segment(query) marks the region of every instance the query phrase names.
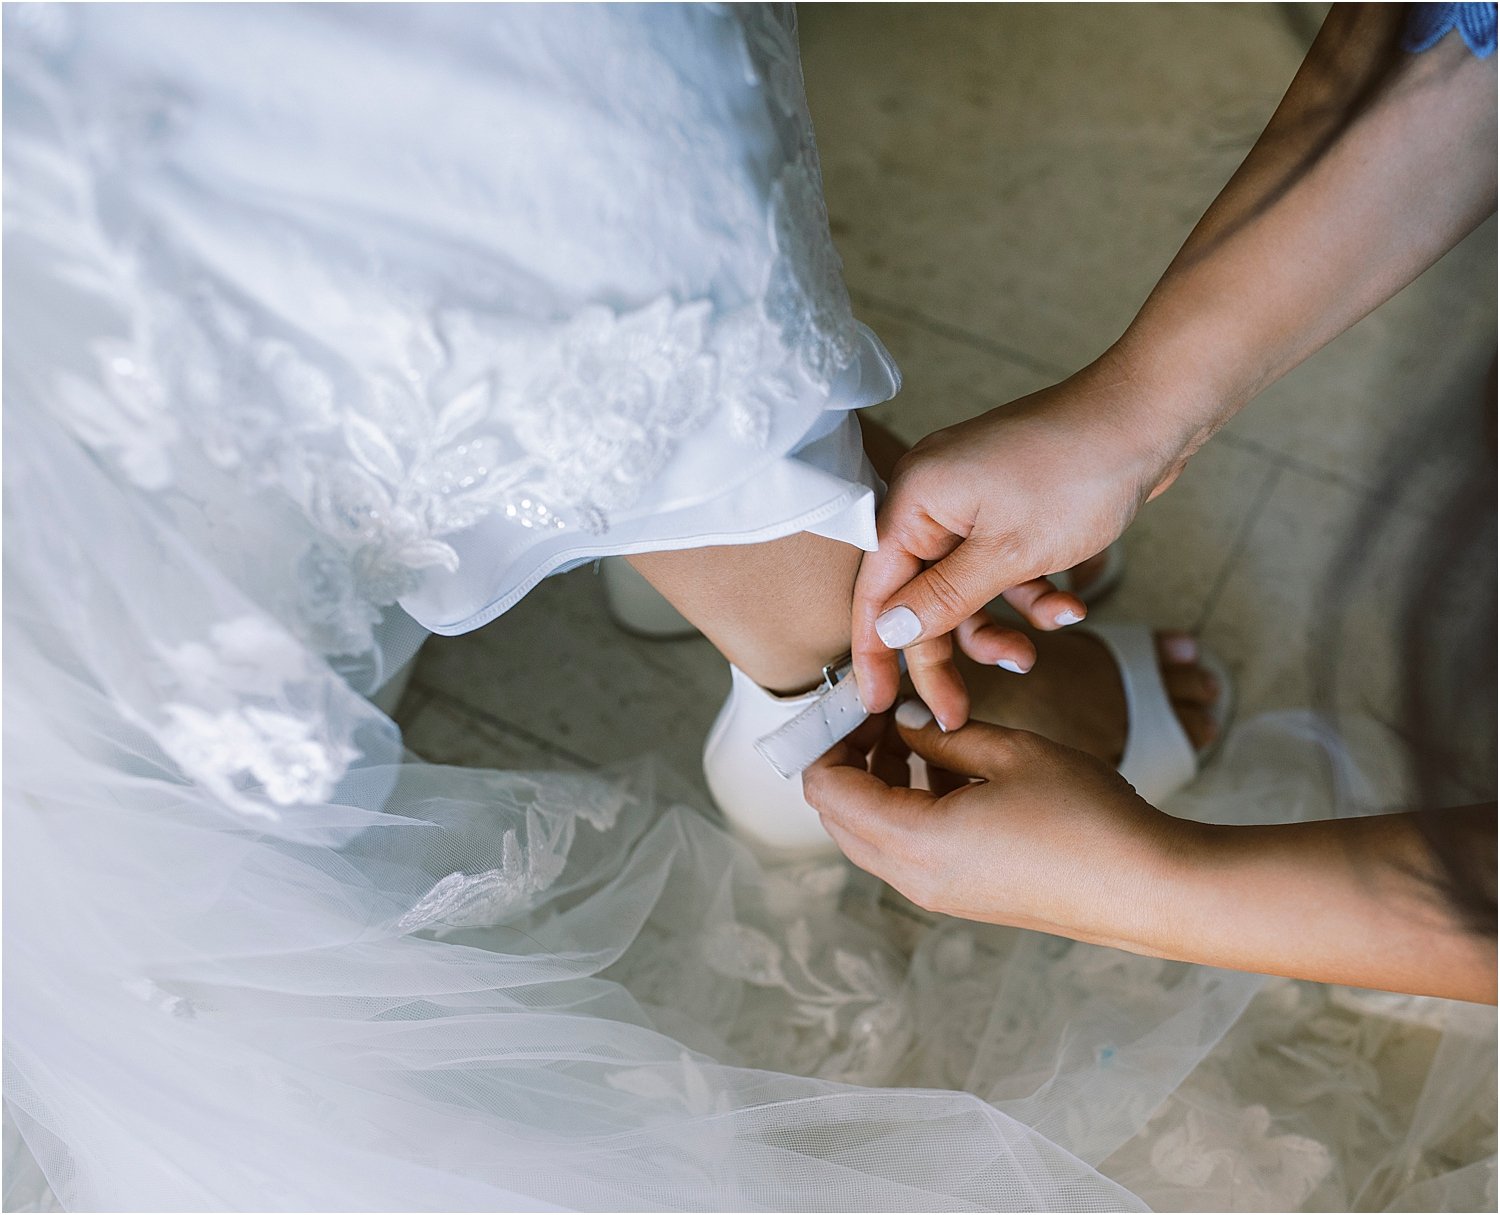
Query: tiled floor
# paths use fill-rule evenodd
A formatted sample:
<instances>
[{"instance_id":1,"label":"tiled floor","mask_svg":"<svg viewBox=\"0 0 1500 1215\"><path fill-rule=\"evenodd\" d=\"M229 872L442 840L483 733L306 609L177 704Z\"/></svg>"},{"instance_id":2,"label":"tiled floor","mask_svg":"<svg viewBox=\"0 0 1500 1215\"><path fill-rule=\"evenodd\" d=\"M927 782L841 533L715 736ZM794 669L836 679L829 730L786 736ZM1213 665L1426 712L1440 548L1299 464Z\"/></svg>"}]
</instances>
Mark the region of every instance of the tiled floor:
<instances>
[{"instance_id":1,"label":"tiled floor","mask_svg":"<svg viewBox=\"0 0 1500 1215\"><path fill-rule=\"evenodd\" d=\"M1116 337L1188 230L1253 141L1294 72L1321 11L1318 5L1012 5L805 5L801 15L804 68L822 155L831 219L858 314L884 338L904 368L907 390L874 413L909 440L1072 372ZM1145 510L1128 535L1129 578L1099 616L1197 628L1237 673L1244 711L1308 703L1309 628L1319 615L1321 580L1348 529L1380 505L1387 444L1495 333L1495 227L1491 221L1416 284L1253 403L1191 465L1177 485ZM412 749L432 760L508 767L590 765L656 749L689 780L698 781L697 751L728 682L723 665L705 641L645 643L614 629L604 613L599 580L587 569L547 582L507 616L470 636L429 640L399 715ZM1386 694L1399 571L1372 570L1347 620L1361 659L1356 694L1377 711Z\"/></svg>"}]
</instances>

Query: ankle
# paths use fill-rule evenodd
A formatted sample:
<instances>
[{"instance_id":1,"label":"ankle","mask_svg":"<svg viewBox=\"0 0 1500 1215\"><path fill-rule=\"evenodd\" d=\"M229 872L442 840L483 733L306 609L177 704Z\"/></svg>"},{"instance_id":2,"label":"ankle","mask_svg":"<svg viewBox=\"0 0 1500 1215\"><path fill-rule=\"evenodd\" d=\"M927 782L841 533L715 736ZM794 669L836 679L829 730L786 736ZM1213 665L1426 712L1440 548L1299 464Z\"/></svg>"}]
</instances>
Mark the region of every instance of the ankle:
<instances>
[{"instance_id":1,"label":"ankle","mask_svg":"<svg viewBox=\"0 0 1500 1215\"><path fill-rule=\"evenodd\" d=\"M848 657L847 644L841 652L825 656L812 657L805 655L796 660L764 661L751 665L736 663L744 673L766 692L778 698L788 698L803 695L824 686L826 668L838 665Z\"/></svg>"}]
</instances>

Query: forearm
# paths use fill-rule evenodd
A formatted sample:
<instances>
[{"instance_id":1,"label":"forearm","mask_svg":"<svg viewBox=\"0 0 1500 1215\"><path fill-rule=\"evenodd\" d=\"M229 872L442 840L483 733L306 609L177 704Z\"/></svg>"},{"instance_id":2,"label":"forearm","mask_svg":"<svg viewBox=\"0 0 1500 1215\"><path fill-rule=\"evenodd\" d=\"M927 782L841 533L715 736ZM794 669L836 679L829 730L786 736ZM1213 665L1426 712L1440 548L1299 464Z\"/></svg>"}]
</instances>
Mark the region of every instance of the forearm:
<instances>
[{"instance_id":1,"label":"forearm","mask_svg":"<svg viewBox=\"0 0 1500 1215\"><path fill-rule=\"evenodd\" d=\"M1496 76L1493 62L1477 60L1454 36L1421 55L1404 54L1371 88L1406 6L1337 6L1260 140L1194 230L1120 342L1102 360L1134 385L1164 445L1188 455L1253 396L1412 281L1495 209ZM1340 131L1340 121L1368 90L1368 104Z\"/></svg>"},{"instance_id":2,"label":"forearm","mask_svg":"<svg viewBox=\"0 0 1500 1215\"><path fill-rule=\"evenodd\" d=\"M1132 918L1138 940L1112 942L1137 952L1225 967L1358 986L1484 1002L1496 1000L1496 942L1467 930L1432 880L1436 869L1412 814L1261 826L1212 826L1188 823L1175 832L1146 914ZM1494 807L1443 811L1456 817L1478 846L1494 850Z\"/></svg>"}]
</instances>

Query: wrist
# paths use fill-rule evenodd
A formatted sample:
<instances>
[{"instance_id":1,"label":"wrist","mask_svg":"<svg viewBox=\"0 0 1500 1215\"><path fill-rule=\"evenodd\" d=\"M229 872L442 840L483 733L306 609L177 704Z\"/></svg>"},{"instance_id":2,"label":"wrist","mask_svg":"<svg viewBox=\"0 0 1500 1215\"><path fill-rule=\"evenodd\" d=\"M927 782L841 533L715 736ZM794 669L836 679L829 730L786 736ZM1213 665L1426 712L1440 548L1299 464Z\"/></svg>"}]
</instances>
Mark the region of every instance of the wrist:
<instances>
[{"instance_id":1,"label":"wrist","mask_svg":"<svg viewBox=\"0 0 1500 1215\"><path fill-rule=\"evenodd\" d=\"M1124 339L1048 394L1049 426L1064 429L1078 441L1070 458L1101 483L1133 486L1138 504L1147 500L1181 471L1184 463L1218 427L1211 395L1190 372Z\"/></svg>"},{"instance_id":2,"label":"wrist","mask_svg":"<svg viewBox=\"0 0 1500 1215\"><path fill-rule=\"evenodd\" d=\"M1138 442L1149 446L1163 464L1163 473L1177 470L1244 404L1237 377L1226 368L1226 360L1210 361L1204 351L1223 352L1225 344L1204 336L1195 338L1185 330L1164 331L1156 326L1141 326L1138 319L1095 363L1101 376L1120 387L1121 420Z\"/></svg>"},{"instance_id":3,"label":"wrist","mask_svg":"<svg viewBox=\"0 0 1500 1215\"><path fill-rule=\"evenodd\" d=\"M1152 817L1135 835L1133 854L1114 871L1120 885L1111 898L1111 908L1090 933L1080 934L1082 939L1148 956L1180 960L1193 958L1194 950L1189 935L1202 909L1193 906L1198 877L1203 872L1215 850L1217 827L1171 816L1147 806Z\"/></svg>"}]
</instances>

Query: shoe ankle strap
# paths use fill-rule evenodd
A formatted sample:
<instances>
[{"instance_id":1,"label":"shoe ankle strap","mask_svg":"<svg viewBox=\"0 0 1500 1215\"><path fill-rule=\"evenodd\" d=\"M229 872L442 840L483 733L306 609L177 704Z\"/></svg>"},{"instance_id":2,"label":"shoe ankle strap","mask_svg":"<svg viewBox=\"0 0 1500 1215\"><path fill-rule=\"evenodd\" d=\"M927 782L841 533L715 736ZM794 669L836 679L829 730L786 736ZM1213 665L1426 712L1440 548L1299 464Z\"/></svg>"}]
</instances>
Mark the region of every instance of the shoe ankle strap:
<instances>
[{"instance_id":1,"label":"shoe ankle strap","mask_svg":"<svg viewBox=\"0 0 1500 1215\"><path fill-rule=\"evenodd\" d=\"M852 656L846 655L823 668L823 685L810 702L785 724L756 741L755 748L785 780L797 775L866 720L869 715L860 699L856 682L852 676Z\"/></svg>"}]
</instances>

